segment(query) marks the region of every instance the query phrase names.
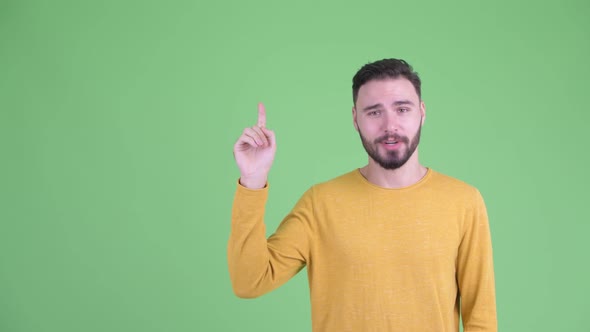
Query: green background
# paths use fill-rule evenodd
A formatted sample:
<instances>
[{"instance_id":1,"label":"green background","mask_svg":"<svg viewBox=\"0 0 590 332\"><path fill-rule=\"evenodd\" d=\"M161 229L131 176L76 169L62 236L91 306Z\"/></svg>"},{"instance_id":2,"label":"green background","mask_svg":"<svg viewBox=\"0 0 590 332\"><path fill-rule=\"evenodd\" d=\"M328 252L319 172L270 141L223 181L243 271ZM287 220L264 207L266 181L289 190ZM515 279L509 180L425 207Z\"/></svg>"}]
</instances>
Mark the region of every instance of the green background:
<instances>
[{"instance_id":1,"label":"green background","mask_svg":"<svg viewBox=\"0 0 590 332\"><path fill-rule=\"evenodd\" d=\"M0 332L32 331L310 331L309 297L305 270L279 290L254 300L242 300L232 294L226 262L231 206L238 174L231 148L244 127L255 124L258 101L266 103L269 127L277 133L278 149L270 180L271 190L266 219L269 236L299 197L311 185L366 164L366 156L351 122L351 77L364 63L388 57L406 58L421 75L427 114L420 151L422 164L477 186L488 204L494 247L500 331L590 331L590 289L587 151L588 97L590 68L590 4L587 0L551 2L527 1L352 1L276 1L228 2L176 1L32 1L0 0Z\"/></svg>"}]
</instances>

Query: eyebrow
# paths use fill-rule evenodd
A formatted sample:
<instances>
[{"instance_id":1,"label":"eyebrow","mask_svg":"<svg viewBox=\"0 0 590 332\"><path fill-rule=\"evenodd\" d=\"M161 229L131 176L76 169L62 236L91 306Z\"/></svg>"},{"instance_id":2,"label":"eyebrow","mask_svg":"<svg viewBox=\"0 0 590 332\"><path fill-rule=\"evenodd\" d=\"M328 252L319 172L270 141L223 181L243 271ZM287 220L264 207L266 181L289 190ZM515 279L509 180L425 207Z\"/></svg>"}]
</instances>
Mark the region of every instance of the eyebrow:
<instances>
[{"instance_id":1,"label":"eyebrow","mask_svg":"<svg viewBox=\"0 0 590 332\"><path fill-rule=\"evenodd\" d=\"M400 101L396 101L392 104L395 106L406 105L414 105L414 103L412 101L408 100L398 100ZM363 111L367 111L381 107L382 107L382 105L381 103L377 103L363 108Z\"/></svg>"},{"instance_id":2,"label":"eyebrow","mask_svg":"<svg viewBox=\"0 0 590 332\"><path fill-rule=\"evenodd\" d=\"M414 105L414 103L412 101L408 100L399 100L401 101L397 101L392 104L396 106L403 105Z\"/></svg>"}]
</instances>

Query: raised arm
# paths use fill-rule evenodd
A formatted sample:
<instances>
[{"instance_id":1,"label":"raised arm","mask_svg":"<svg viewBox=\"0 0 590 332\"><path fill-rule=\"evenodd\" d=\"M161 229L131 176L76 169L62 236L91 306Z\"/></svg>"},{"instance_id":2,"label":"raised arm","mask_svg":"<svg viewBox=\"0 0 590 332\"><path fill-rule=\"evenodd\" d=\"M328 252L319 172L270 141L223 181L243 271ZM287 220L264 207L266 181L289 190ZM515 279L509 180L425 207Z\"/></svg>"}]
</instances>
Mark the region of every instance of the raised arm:
<instances>
[{"instance_id":1,"label":"raised arm","mask_svg":"<svg viewBox=\"0 0 590 332\"><path fill-rule=\"evenodd\" d=\"M292 211L282 222L274 234L267 239L264 221L264 214L268 191L267 180L276 150L276 142L274 133L266 128L266 113L263 105L259 103L258 122L256 126L246 128L234 146L234 154L240 173L232 209L231 231L228 243L228 266L233 289L236 295L243 298L257 297L279 287L303 268L309 258L310 221L313 217L313 206L310 192L303 196Z\"/></svg>"}]
</instances>

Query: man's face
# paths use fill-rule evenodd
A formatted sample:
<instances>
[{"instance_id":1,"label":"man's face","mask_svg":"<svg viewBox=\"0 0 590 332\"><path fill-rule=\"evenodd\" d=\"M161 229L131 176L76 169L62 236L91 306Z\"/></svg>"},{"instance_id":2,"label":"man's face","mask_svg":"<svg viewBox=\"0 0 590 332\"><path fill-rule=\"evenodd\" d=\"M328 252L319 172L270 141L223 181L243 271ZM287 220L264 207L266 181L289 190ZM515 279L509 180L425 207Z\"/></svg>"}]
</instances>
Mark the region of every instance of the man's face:
<instances>
[{"instance_id":1,"label":"man's face","mask_svg":"<svg viewBox=\"0 0 590 332\"><path fill-rule=\"evenodd\" d=\"M353 108L353 122L360 136L364 147L371 159L386 169L396 169L402 166L412 157L419 143L421 128L425 115L424 103L419 98L411 82L403 77L393 79L389 78L369 81L360 87L356 104Z\"/></svg>"}]
</instances>

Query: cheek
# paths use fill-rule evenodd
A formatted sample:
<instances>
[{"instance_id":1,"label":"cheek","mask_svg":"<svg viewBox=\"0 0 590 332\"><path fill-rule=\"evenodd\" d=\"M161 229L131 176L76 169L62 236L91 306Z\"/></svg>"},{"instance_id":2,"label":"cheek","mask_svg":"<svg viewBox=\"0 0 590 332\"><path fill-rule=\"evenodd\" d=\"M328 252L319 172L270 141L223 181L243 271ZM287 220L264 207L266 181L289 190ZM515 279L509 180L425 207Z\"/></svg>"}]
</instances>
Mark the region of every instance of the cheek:
<instances>
[{"instance_id":1,"label":"cheek","mask_svg":"<svg viewBox=\"0 0 590 332\"><path fill-rule=\"evenodd\" d=\"M416 123L418 124L414 124L412 129L411 136L415 136L421 128L421 122Z\"/></svg>"},{"instance_id":2,"label":"cheek","mask_svg":"<svg viewBox=\"0 0 590 332\"><path fill-rule=\"evenodd\" d=\"M358 119L357 124L361 130L367 131L368 132L378 130L381 126L381 121L378 119Z\"/></svg>"},{"instance_id":3,"label":"cheek","mask_svg":"<svg viewBox=\"0 0 590 332\"><path fill-rule=\"evenodd\" d=\"M366 138L370 138L374 136L376 131L375 126L372 125L368 123L359 123L358 126L358 131L362 133Z\"/></svg>"},{"instance_id":4,"label":"cheek","mask_svg":"<svg viewBox=\"0 0 590 332\"><path fill-rule=\"evenodd\" d=\"M413 118L408 118L404 123L404 125L405 129L409 132L414 132L418 130L418 129L421 125L421 121L422 121L420 117L411 117Z\"/></svg>"}]
</instances>

